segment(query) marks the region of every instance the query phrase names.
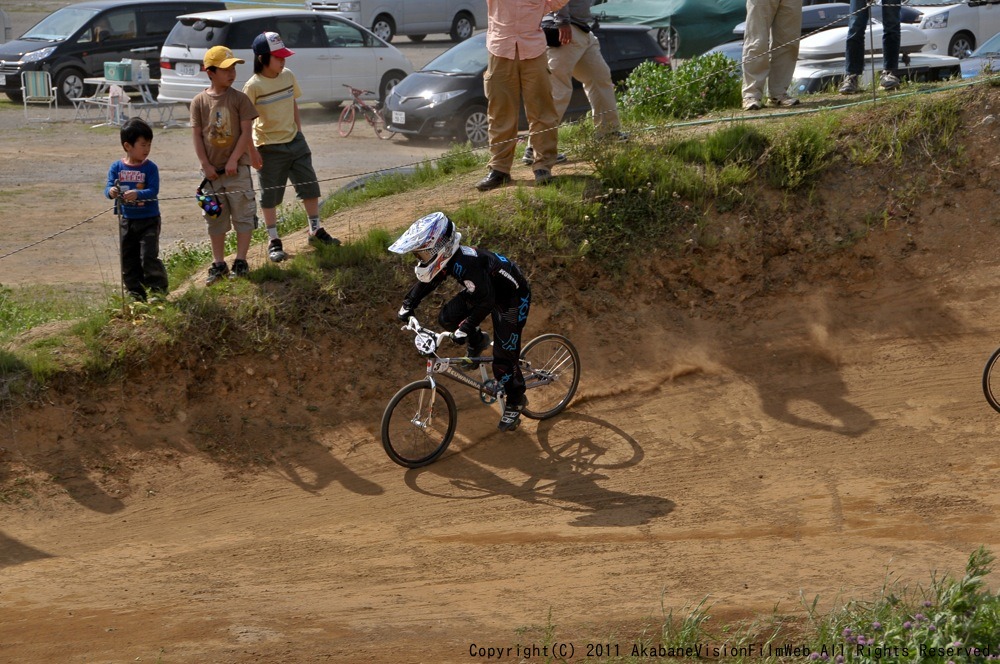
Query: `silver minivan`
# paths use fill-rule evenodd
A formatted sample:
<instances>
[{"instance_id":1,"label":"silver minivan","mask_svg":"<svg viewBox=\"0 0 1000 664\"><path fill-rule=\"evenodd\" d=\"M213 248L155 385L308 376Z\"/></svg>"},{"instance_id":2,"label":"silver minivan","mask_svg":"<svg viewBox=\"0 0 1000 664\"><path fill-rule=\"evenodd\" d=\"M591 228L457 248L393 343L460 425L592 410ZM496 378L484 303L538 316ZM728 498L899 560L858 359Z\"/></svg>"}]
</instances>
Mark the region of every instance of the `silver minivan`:
<instances>
[{"instance_id":1,"label":"silver minivan","mask_svg":"<svg viewBox=\"0 0 1000 664\"><path fill-rule=\"evenodd\" d=\"M412 41L420 42L429 34L448 33L452 41L459 42L469 38L478 27L485 28L487 20L485 0L307 0L306 5L309 9L330 13L349 19L367 28L384 41L390 42L395 35L407 35Z\"/></svg>"}]
</instances>

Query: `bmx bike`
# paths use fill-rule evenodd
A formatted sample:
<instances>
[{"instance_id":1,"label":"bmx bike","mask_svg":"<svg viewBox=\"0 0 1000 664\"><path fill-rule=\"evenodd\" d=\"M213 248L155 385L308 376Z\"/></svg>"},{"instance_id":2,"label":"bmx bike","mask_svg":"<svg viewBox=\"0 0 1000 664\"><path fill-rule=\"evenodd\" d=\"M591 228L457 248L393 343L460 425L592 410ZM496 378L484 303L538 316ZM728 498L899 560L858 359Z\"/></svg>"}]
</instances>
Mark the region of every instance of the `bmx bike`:
<instances>
[{"instance_id":1,"label":"bmx bike","mask_svg":"<svg viewBox=\"0 0 1000 664\"><path fill-rule=\"evenodd\" d=\"M338 129L340 136L346 137L350 134L354 127L357 115L360 114L372 127L375 133L380 139L387 140L392 138L396 133L386 129L385 121L377 107L370 104L361 98L364 95L374 95L374 92L355 88L347 84L342 84L351 90L352 99L345 107L341 113L339 120Z\"/></svg>"},{"instance_id":2,"label":"bmx bike","mask_svg":"<svg viewBox=\"0 0 1000 664\"><path fill-rule=\"evenodd\" d=\"M447 377L457 383L478 391L481 401L488 405L498 403L502 411L505 401L504 391L488 374L493 360L492 356L469 357L444 357L438 353L439 347L451 334L422 327L417 319L411 316L403 329L415 333L414 343L418 352L426 358L426 377L402 387L390 400L383 414L381 425L381 438L386 453L395 463L408 468L416 468L432 463L446 451L456 431L458 410L453 395L436 377ZM563 411L574 396L580 377L580 359L577 350L568 339L558 334L546 333L533 339L523 346L519 360L521 370L524 377L528 402L522 411L522 416L540 420L551 418Z\"/></svg>"}]
</instances>

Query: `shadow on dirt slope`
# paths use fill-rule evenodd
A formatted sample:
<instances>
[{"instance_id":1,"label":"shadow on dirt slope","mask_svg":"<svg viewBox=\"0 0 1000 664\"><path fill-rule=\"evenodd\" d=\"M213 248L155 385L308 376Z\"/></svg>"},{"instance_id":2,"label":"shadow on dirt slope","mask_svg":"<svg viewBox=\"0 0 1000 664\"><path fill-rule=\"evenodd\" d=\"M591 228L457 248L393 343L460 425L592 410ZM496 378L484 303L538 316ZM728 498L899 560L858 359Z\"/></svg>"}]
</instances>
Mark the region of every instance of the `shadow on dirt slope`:
<instances>
[{"instance_id":1,"label":"shadow on dirt slope","mask_svg":"<svg viewBox=\"0 0 1000 664\"><path fill-rule=\"evenodd\" d=\"M0 537L0 565L15 571L0 598L8 615L62 635L41 645L0 626L13 658L55 656L60 646L106 658L168 652L163 661L315 661L323 656L360 661L468 661L468 643L491 637L510 644L547 618L599 640L616 621L636 621L711 596L720 606L749 611L795 608L801 590L830 598L878 589L890 560L899 572L923 579L929 569L961 565L975 544L999 545L995 442L996 420L979 393L979 373L997 338L1000 316L996 307L1000 126L993 119L1000 90L966 92L961 167L924 163L834 170L811 192L789 195L763 190L751 208L714 217L723 239L716 247L679 254L657 249L633 263L628 280L615 281L582 264L558 273L557 281L534 269L537 298L527 334L562 331L582 352L583 378L577 398L563 416L504 435L495 432L495 414L458 388L459 434L444 459L411 472L392 465L378 444L381 412L394 391L423 372L389 305L363 333L296 337L265 353L213 355L178 348L146 359L118 382L97 385L69 376L27 404L3 406L0 440L0 495L5 525ZM70 605L87 607L130 641L59 622ZM384 225L403 226L411 210L402 198L351 212L359 218L379 210Z\"/></svg>"}]
</instances>

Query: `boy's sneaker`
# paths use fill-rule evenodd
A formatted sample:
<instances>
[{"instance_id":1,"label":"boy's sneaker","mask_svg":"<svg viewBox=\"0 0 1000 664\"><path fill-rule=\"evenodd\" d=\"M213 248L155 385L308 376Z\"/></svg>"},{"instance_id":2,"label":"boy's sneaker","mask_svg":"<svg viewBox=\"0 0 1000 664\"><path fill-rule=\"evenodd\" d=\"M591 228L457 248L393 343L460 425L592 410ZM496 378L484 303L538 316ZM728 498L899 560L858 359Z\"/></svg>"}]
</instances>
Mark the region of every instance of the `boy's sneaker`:
<instances>
[{"instance_id":1,"label":"boy's sneaker","mask_svg":"<svg viewBox=\"0 0 1000 664\"><path fill-rule=\"evenodd\" d=\"M247 260L235 259L233 263L232 270L230 277L233 278L238 278L247 277L249 270L249 266Z\"/></svg>"},{"instance_id":2,"label":"boy's sneaker","mask_svg":"<svg viewBox=\"0 0 1000 664\"><path fill-rule=\"evenodd\" d=\"M880 86L885 90L889 90L894 89L900 86L900 79L891 71L885 70L881 74Z\"/></svg>"},{"instance_id":3,"label":"boy's sneaker","mask_svg":"<svg viewBox=\"0 0 1000 664\"><path fill-rule=\"evenodd\" d=\"M268 247L268 257L273 262L280 262L286 259L287 255L283 250L283 246L281 240L277 238L270 240Z\"/></svg>"},{"instance_id":4,"label":"boy's sneaker","mask_svg":"<svg viewBox=\"0 0 1000 664\"><path fill-rule=\"evenodd\" d=\"M849 74L844 77L844 79L839 89L839 93L844 95L851 94L855 94L861 92L861 89L859 81L859 75L853 74Z\"/></svg>"},{"instance_id":5,"label":"boy's sneaker","mask_svg":"<svg viewBox=\"0 0 1000 664\"><path fill-rule=\"evenodd\" d=\"M527 165L533 164L534 160L534 153L533 149L530 145L526 148L522 158L522 162ZM557 153L556 163L564 163L567 159L566 155L562 153Z\"/></svg>"},{"instance_id":6,"label":"boy's sneaker","mask_svg":"<svg viewBox=\"0 0 1000 664\"><path fill-rule=\"evenodd\" d=\"M229 273L229 269L226 263L222 262L223 263L213 263L208 270L208 273L206 281L206 285L210 285L226 277Z\"/></svg>"},{"instance_id":7,"label":"boy's sneaker","mask_svg":"<svg viewBox=\"0 0 1000 664\"><path fill-rule=\"evenodd\" d=\"M319 228L315 234L310 234L308 239L309 245L321 245L338 246L341 244L340 240L330 235L324 228Z\"/></svg>"},{"instance_id":8,"label":"boy's sneaker","mask_svg":"<svg viewBox=\"0 0 1000 664\"><path fill-rule=\"evenodd\" d=\"M522 396L520 402L516 404L511 403L509 396L504 410L497 428L501 431L513 431L519 426L521 414L523 409L527 404L527 398Z\"/></svg>"},{"instance_id":9,"label":"boy's sneaker","mask_svg":"<svg viewBox=\"0 0 1000 664\"><path fill-rule=\"evenodd\" d=\"M760 110L762 107L760 100L754 97L743 97L742 107L744 111L753 111Z\"/></svg>"}]
</instances>

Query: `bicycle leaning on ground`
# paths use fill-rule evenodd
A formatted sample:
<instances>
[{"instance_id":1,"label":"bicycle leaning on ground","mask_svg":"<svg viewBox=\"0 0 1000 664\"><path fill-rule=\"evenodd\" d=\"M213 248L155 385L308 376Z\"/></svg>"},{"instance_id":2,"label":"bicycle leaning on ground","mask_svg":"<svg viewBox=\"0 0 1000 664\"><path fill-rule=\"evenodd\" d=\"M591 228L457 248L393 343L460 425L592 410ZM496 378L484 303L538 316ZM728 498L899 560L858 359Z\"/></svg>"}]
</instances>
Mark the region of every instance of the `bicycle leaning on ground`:
<instances>
[{"instance_id":1,"label":"bicycle leaning on ground","mask_svg":"<svg viewBox=\"0 0 1000 664\"><path fill-rule=\"evenodd\" d=\"M339 134L343 137L347 137L353 130L357 114L361 114L372 127L378 137L385 140L391 139L395 133L386 129L385 121L377 106L372 105L362 99L362 95L374 95L374 92L355 88L347 84L342 84L351 90L352 99L345 107L340 115L338 128Z\"/></svg>"},{"instance_id":2,"label":"bicycle leaning on ground","mask_svg":"<svg viewBox=\"0 0 1000 664\"><path fill-rule=\"evenodd\" d=\"M482 402L488 405L498 403L503 411L505 393L487 373L493 362L492 356L471 357L442 357L437 350L450 333L423 328L412 315L403 329L414 333L416 350L427 358L426 377L403 387L389 401L382 418L381 435L385 451L394 462L407 468L416 468L432 463L444 453L454 435L457 423L457 407L450 391L435 378L442 376L478 391ZM532 419L544 420L559 414L573 398L580 379L580 361L578 351L568 339L558 334L546 333L533 339L523 346L519 361L525 383L528 402L521 414Z\"/></svg>"}]
</instances>

